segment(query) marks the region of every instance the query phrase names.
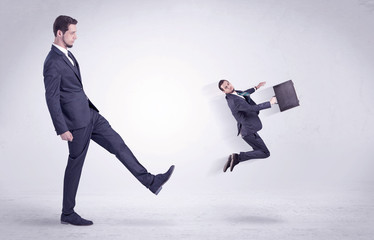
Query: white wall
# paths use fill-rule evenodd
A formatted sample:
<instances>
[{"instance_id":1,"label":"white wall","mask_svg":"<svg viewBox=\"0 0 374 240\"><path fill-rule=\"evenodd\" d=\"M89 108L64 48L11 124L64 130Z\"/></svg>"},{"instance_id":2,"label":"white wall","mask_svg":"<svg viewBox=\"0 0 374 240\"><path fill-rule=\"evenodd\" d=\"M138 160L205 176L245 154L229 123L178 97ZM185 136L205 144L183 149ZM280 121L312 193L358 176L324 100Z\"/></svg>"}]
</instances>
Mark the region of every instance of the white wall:
<instances>
[{"instance_id":1,"label":"white wall","mask_svg":"<svg viewBox=\"0 0 374 240\"><path fill-rule=\"evenodd\" d=\"M374 1L333 0L299 1L294 0L208 1L62 1L0 1L1 36L0 129L2 136L0 140L0 193L61 193L63 173L67 158L67 145L56 136L45 104L42 65L53 40L52 23L59 14L70 15L78 20L78 39L71 50L79 61L86 93L124 139L142 164L155 173L165 171L171 163L176 165L176 171L168 187L168 191L189 193L229 191L242 192L251 188L313 188L321 186L340 188L372 185L374 116L372 104L374 45ZM272 153L269 159L240 164L233 173L222 173L222 167L229 153L251 149L236 134L236 123L217 85L221 78L229 79L238 90L251 87L261 81L267 81L267 89L257 92L253 99L262 101L273 85L293 78L300 101L300 107L281 113L271 114L263 112L262 117L264 128L260 133ZM138 192L142 188L115 158L92 142L84 168L80 188L81 192L100 194L116 192Z\"/></svg>"}]
</instances>

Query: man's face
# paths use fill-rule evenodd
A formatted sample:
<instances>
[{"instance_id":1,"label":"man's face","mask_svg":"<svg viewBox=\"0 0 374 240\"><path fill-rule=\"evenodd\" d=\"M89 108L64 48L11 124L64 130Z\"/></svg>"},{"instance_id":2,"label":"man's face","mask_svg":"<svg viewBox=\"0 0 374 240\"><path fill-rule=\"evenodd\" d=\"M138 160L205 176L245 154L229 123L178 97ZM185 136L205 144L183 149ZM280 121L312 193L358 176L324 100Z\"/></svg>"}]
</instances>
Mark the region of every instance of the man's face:
<instances>
[{"instance_id":1,"label":"man's face","mask_svg":"<svg viewBox=\"0 0 374 240\"><path fill-rule=\"evenodd\" d=\"M75 40L77 39L76 29L76 25L70 24L68 28L68 31L65 32L62 37L63 42L66 48L72 48Z\"/></svg>"},{"instance_id":2,"label":"man's face","mask_svg":"<svg viewBox=\"0 0 374 240\"><path fill-rule=\"evenodd\" d=\"M224 81L221 86L221 89L223 89L223 92L227 94L230 93L234 92L234 90L235 90L233 85L231 85L231 83L227 81Z\"/></svg>"}]
</instances>

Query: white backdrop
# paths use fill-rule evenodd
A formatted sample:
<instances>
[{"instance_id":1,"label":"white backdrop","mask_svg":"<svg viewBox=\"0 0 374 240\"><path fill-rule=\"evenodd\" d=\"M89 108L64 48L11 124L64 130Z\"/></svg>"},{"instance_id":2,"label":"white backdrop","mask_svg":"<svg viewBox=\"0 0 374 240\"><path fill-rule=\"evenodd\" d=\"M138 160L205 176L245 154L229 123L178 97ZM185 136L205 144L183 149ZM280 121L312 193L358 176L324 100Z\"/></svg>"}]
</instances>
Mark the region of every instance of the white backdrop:
<instances>
[{"instance_id":1,"label":"white backdrop","mask_svg":"<svg viewBox=\"0 0 374 240\"><path fill-rule=\"evenodd\" d=\"M283 188L317 189L323 186L335 189L356 188L373 190L373 127L374 117L372 104L374 48L374 1L342 0L298 1L294 0L202 1L185 0L181 1L18 1L2 0L0 7L2 27L0 41L2 48L0 62L1 77L0 86L0 152L0 194L62 194L62 180L67 157L67 144L56 136L45 102L42 66L53 40L52 23L59 14L69 15L77 19L78 38L71 50L79 61L85 90L92 101L121 135L142 164L153 173L163 172L172 164L176 165L175 174L163 191L178 193L242 193L252 188L266 189ZM251 148L236 135L236 123L216 82L223 78L230 80L237 89L246 89L264 80L268 84L253 97L261 103L271 86L293 78L300 101L300 107L282 113L270 114L265 111L261 115L264 127L260 133L272 153L269 159L240 164L232 173L222 173L223 164L232 152L246 151ZM79 194L148 193L113 156L92 142L82 175Z\"/></svg>"}]
</instances>

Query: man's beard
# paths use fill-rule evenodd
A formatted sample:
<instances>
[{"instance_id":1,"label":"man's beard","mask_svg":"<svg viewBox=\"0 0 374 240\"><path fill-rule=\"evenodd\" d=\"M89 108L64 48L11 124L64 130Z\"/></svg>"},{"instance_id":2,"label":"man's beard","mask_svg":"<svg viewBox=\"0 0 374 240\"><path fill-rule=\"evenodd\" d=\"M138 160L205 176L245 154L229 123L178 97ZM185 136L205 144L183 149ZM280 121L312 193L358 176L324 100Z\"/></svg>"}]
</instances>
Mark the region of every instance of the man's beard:
<instances>
[{"instance_id":1,"label":"man's beard","mask_svg":"<svg viewBox=\"0 0 374 240\"><path fill-rule=\"evenodd\" d=\"M66 43L64 39L63 40L63 41L66 47L68 48L72 48L73 46L74 45L70 45Z\"/></svg>"}]
</instances>

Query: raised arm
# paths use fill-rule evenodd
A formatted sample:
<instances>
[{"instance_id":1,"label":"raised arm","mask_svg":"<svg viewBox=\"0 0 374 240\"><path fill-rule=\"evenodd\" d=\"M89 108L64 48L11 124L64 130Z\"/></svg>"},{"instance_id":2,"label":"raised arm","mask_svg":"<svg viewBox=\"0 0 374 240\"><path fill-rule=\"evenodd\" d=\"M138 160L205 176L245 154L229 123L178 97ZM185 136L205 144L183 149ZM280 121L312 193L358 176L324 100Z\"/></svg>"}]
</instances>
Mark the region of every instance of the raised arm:
<instances>
[{"instance_id":1,"label":"raised arm","mask_svg":"<svg viewBox=\"0 0 374 240\"><path fill-rule=\"evenodd\" d=\"M246 101L242 101L239 99L232 99L229 103L231 109L236 109L237 111L250 112L257 112L264 109L270 108L271 106L270 102L266 102L255 105L251 105L245 102Z\"/></svg>"}]
</instances>

